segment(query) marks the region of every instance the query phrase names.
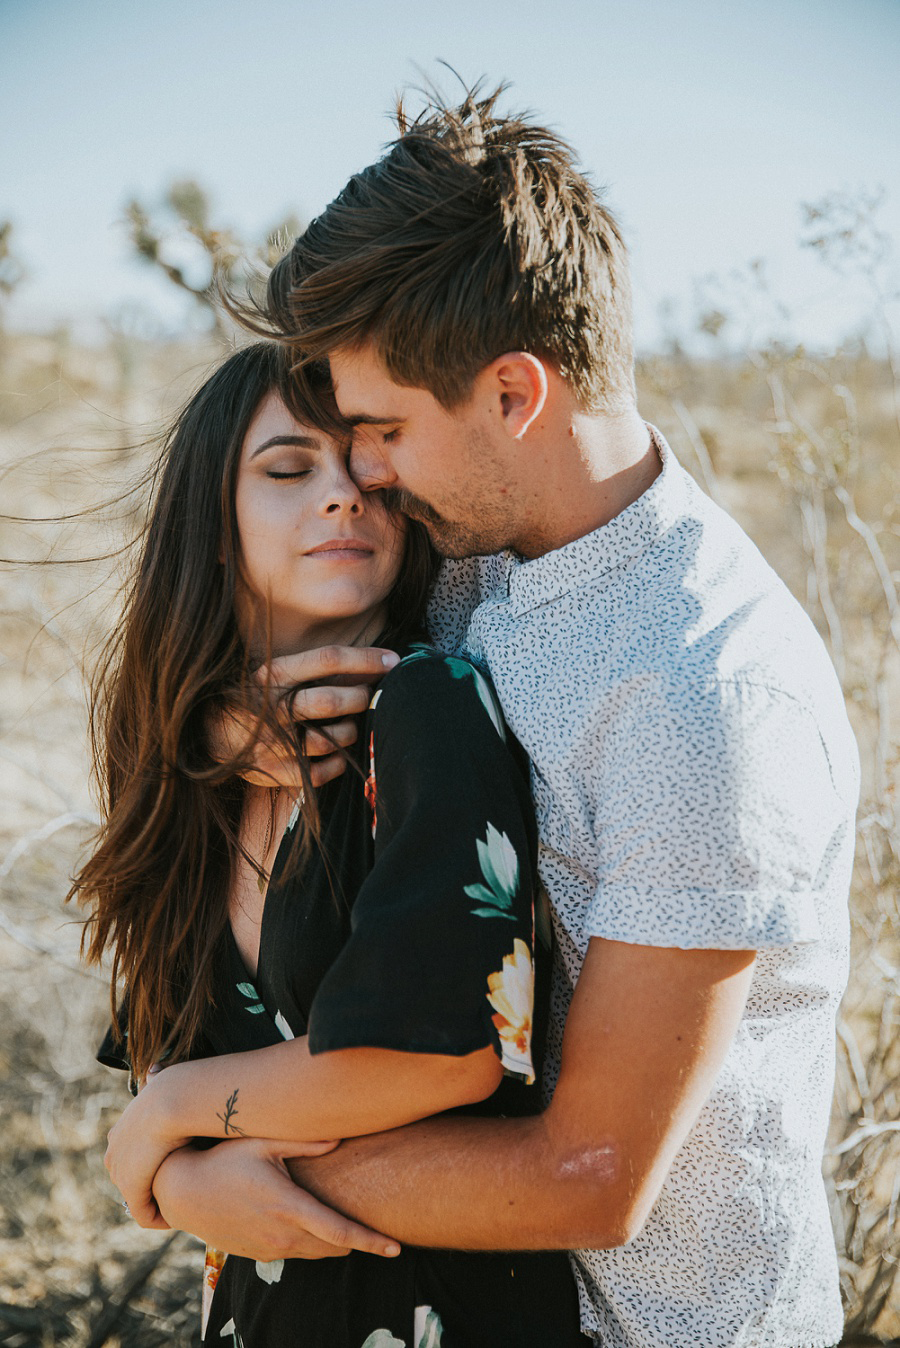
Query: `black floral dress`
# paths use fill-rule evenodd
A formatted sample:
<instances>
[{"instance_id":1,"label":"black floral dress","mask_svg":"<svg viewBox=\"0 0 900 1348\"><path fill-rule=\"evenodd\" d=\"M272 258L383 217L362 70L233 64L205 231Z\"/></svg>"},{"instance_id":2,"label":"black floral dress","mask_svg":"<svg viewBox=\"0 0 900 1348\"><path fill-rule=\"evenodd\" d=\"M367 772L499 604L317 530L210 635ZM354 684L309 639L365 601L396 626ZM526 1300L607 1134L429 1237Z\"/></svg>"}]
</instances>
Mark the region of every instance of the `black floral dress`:
<instances>
[{"instance_id":1,"label":"black floral dress","mask_svg":"<svg viewBox=\"0 0 900 1348\"><path fill-rule=\"evenodd\" d=\"M291 825L275 860L262 920L257 976L251 980L229 931L218 967L215 1017L206 1032L211 1053L240 1052L308 1033L311 1053L359 1045L458 1056L492 1045L506 1071L492 1098L460 1112L508 1116L535 1113L549 981L549 923L545 905L534 903L536 833L525 766L509 739L491 684L472 663L414 646L375 692L356 751L358 768L319 790L324 856L314 852L302 874L282 881ZM470 1253L406 1247L395 1260L354 1252L342 1259L259 1262L209 1252L205 1277L206 1342L243 1348L583 1348L574 1282L565 1253Z\"/></svg>"}]
</instances>

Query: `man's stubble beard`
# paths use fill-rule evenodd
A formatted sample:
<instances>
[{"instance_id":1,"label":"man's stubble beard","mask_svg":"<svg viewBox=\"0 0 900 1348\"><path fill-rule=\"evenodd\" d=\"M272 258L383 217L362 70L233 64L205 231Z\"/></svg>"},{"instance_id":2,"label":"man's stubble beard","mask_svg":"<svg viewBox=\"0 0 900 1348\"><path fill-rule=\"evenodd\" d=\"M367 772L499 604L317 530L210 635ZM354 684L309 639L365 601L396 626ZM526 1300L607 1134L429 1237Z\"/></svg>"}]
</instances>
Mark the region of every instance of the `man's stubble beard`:
<instances>
[{"instance_id":1,"label":"man's stubble beard","mask_svg":"<svg viewBox=\"0 0 900 1348\"><path fill-rule=\"evenodd\" d=\"M429 503L403 488L385 488L384 497L387 504L423 524L436 551L445 557L454 559L498 553L512 546L511 538L515 531L513 510L484 505L485 496L489 501L498 485L492 480L491 467L496 466L498 479L501 471L488 440L475 429L470 429L466 437L468 451L473 464L471 496L464 501L450 503L455 519L442 514ZM509 501L515 500L514 490L506 496Z\"/></svg>"},{"instance_id":2,"label":"man's stubble beard","mask_svg":"<svg viewBox=\"0 0 900 1348\"><path fill-rule=\"evenodd\" d=\"M488 518L488 512L477 518L477 504L473 503L471 523L466 525L447 519L426 502L404 489L386 488L383 493L388 508L396 510L424 525L434 548L443 558L458 559L501 552L509 545L507 539L508 522Z\"/></svg>"}]
</instances>

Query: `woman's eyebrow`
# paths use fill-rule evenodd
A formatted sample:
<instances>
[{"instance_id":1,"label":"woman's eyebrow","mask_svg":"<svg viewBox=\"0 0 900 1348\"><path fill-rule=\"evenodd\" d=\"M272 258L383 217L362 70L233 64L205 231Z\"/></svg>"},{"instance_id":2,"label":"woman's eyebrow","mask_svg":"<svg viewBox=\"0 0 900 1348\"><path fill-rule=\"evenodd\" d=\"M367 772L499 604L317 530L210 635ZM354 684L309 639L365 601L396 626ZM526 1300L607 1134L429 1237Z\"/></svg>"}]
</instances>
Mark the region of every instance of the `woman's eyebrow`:
<instances>
[{"instance_id":1,"label":"woman's eyebrow","mask_svg":"<svg viewBox=\"0 0 900 1348\"><path fill-rule=\"evenodd\" d=\"M278 445L287 445L317 450L321 447L319 441L314 436L300 435L276 435L268 439L259 445L252 451L250 458L252 459L265 450Z\"/></svg>"}]
</instances>

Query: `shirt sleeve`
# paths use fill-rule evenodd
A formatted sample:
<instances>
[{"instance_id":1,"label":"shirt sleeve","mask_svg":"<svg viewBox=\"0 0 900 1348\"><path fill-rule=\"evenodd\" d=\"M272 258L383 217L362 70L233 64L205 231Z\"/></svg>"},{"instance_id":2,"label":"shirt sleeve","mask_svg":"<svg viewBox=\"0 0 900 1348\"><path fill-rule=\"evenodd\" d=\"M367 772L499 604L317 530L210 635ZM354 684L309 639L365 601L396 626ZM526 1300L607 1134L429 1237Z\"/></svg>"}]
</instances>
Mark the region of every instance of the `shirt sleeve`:
<instances>
[{"instance_id":1,"label":"shirt sleeve","mask_svg":"<svg viewBox=\"0 0 900 1348\"><path fill-rule=\"evenodd\" d=\"M640 686L627 689L603 743L588 790L597 854L598 883L585 917L583 936L682 948L755 949L815 941L821 936L817 907L837 855L846 853L847 831L853 827L853 810L847 806L853 783L835 781L819 729L810 713L790 695L758 685L722 682L687 689L647 677Z\"/></svg>"},{"instance_id":2,"label":"shirt sleeve","mask_svg":"<svg viewBox=\"0 0 900 1348\"><path fill-rule=\"evenodd\" d=\"M353 1046L375 1046L411 1052L463 1055L491 1045L509 1073L533 1080L531 1045L533 1010L533 883L536 837L527 780L510 744L490 682L470 662L422 651L408 658L381 684L367 722L369 773L365 786L374 832L374 865L352 905L350 938L319 986L311 1008L308 1042L313 1053Z\"/></svg>"}]
</instances>

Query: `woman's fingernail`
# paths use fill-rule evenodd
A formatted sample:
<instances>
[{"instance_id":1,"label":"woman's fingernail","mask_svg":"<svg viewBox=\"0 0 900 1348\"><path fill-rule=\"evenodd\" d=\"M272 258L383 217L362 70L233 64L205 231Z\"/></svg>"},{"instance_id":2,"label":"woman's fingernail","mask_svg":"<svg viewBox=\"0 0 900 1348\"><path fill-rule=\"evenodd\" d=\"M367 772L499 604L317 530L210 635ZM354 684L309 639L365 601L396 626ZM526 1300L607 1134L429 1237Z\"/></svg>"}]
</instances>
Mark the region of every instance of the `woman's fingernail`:
<instances>
[{"instance_id":1,"label":"woman's fingernail","mask_svg":"<svg viewBox=\"0 0 900 1348\"><path fill-rule=\"evenodd\" d=\"M384 1255L390 1257L394 1257L400 1254L401 1250L399 1245L392 1243L384 1247Z\"/></svg>"},{"instance_id":2,"label":"woman's fingernail","mask_svg":"<svg viewBox=\"0 0 900 1348\"><path fill-rule=\"evenodd\" d=\"M392 668L400 662L400 657L396 653L387 651L382 654L382 664L389 668Z\"/></svg>"},{"instance_id":3,"label":"woman's fingernail","mask_svg":"<svg viewBox=\"0 0 900 1348\"><path fill-rule=\"evenodd\" d=\"M154 1062L148 1069L147 1074L148 1076L157 1074L161 1069L160 1064Z\"/></svg>"}]
</instances>

